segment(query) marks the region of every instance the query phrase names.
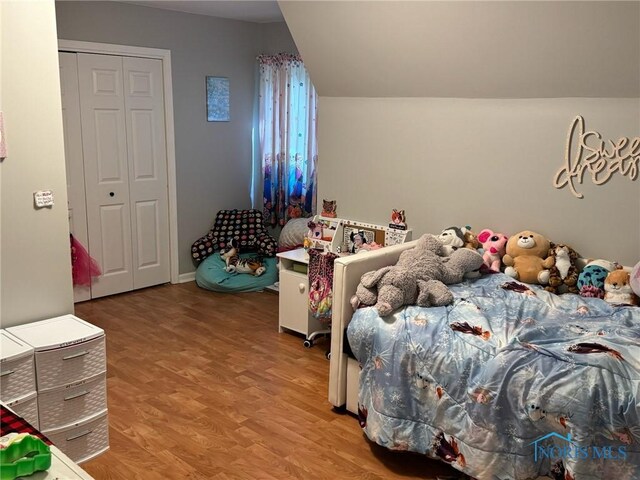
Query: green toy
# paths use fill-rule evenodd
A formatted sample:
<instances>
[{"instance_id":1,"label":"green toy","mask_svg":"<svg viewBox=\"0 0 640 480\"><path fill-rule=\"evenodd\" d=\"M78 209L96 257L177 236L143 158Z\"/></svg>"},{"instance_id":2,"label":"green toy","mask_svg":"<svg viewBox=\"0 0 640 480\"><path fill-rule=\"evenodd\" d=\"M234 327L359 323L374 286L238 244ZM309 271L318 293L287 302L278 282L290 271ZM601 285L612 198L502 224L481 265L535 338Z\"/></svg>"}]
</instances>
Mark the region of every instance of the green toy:
<instances>
[{"instance_id":1,"label":"green toy","mask_svg":"<svg viewBox=\"0 0 640 480\"><path fill-rule=\"evenodd\" d=\"M19 477L30 475L38 471L47 470L51 465L51 456L50 447L37 437L27 434L10 434L2 438L0 445L0 480L13 480Z\"/></svg>"}]
</instances>

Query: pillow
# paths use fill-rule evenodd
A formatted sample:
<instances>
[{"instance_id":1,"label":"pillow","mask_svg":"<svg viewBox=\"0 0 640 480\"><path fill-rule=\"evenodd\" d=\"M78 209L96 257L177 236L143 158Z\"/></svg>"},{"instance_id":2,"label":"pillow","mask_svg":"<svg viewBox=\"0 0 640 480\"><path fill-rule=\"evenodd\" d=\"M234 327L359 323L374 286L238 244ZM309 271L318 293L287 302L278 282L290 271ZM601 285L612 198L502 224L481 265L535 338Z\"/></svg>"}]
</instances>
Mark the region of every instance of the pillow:
<instances>
[{"instance_id":1,"label":"pillow","mask_svg":"<svg viewBox=\"0 0 640 480\"><path fill-rule=\"evenodd\" d=\"M306 234L309 229L308 225L309 219L307 218L296 218L288 221L283 227L279 237L278 244L280 250L293 248L302 245Z\"/></svg>"}]
</instances>

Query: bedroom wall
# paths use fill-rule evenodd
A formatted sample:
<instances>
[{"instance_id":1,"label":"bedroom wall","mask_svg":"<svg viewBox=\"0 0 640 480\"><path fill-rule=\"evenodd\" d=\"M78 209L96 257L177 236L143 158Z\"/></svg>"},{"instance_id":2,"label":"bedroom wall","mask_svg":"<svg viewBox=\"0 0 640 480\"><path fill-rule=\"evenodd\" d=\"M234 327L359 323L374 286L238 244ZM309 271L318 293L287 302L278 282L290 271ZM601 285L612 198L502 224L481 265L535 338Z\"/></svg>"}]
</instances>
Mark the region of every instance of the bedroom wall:
<instances>
[{"instance_id":1,"label":"bedroom wall","mask_svg":"<svg viewBox=\"0 0 640 480\"><path fill-rule=\"evenodd\" d=\"M513 99L337 98L321 97L319 108L319 137L318 198L337 199L339 216L383 224L388 223L391 208L405 208L409 224L416 233L437 232L451 225L469 225L478 230L489 227L512 234L524 229L536 230L553 240L570 244L584 256L611 258L631 266L640 260L640 179L633 182L617 173L606 185L594 186L587 174L582 185L576 183L577 190L585 195L583 199L574 198L568 188L556 189L551 185L554 175L564 164L565 143L570 123L578 113L585 118L586 129L599 131L605 139L640 136L640 99Z\"/></svg>"},{"instance_id":2,"label":"bedroom wall","mask_svg":"<svg viewBox=\"0 0 640 480\"><path fill-rule=\"evenodd\" d=\"M58 29L58 38L169 49L172 55L178 210L179 268L181 274L194 271L190 250L191 244L211 227L216 211L227 208L250 208L251 202L253 161L252 150L252 134L256 67L255 56L261 53L273 53L293 43L285 26L270 23L266 25L183 13L115 2L63 2L56 2ZM231 95L231 122L207 122L204 99L204 84L206 74L230 77Z\"/></svg>"},{"instance_id":3,"label":"bedroom wall","mask_svg":"<svg viewBox=\"0 0 640 480\"><path fill-rule=\"evenodd\" d=\"M392 208L404 208L416 233L437 232L453 224L500 229L511 234L526 228L539 230L555 241L572 244L583 256L606 257L634 265L640 257L640 178L635 181L616 173L606 185L594 186L587 175L579 188L585 199L575 199L566 187L558 191L551 186L555 172L562 167L568 126L576 115L584 115L587 130L599 131L605 139L640 136L640 2L548 2L310 1L279 1L280 7L319 94L318 198L337 199L339 216L386 224Z\"/></svg>"},{"instance_id":4,"label":"bedroom wall","mask_svg":"<svg viewBox=\"0 0 640 480\"><path fill-rule=\"evenodd\" d=\"M54 4L52 0L41 0L30 2L0 2L0 30L1 86L0 109L4 115L8 157L0 165L0 219L1 223L0 256L0 327L7 327L73 312L73 304L63 138ZM34 210L33 192L46 189L54 191L54 207Z\"/></svg>"}]
</instances>

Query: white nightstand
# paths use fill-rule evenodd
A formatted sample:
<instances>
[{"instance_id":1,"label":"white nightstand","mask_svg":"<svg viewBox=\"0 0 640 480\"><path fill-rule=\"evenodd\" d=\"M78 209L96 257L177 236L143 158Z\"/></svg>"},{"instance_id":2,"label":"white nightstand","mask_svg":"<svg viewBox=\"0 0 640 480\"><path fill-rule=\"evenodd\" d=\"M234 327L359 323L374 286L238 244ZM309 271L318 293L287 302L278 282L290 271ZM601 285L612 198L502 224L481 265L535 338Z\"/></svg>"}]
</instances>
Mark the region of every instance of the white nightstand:
<instances>
[{"instance_id":1,"label":"white nightstand","mask_svg":"<svg viewBox=\"0 0 640 480\"><path fill-rule=\"evenodd\" d=\"M276 254L280 261L279 290L279 331L290 330L305 335L304 347L312 347L315 335L331 333L328 327L310 314L308 305L309 297L309 291L308 276L306 272L309 261L309 256L303 248Z\"/></svg>"}]
</instances>

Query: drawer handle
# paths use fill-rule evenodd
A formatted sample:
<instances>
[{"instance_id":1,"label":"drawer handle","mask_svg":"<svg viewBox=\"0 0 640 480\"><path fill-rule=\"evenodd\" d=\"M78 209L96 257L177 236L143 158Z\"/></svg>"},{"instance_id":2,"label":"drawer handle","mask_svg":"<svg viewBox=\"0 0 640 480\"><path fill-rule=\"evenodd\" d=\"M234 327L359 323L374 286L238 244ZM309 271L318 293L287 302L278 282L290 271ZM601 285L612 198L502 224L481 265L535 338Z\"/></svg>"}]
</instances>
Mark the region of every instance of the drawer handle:
<instances>
[{"instance_id":1,"label":"drawer handle","mask_svg":"<svg viewBox=\"0 0 640 480\"><path fill-rule=\"evenodd\" d=\"M0 372L0 377L2 377L15 373L15 371L13 370L8 370Z\"/></svg>"},{"instance_id":2,"label":"drawer handle","mask_svg":"<svg viewBox=\"0 0 640 480\"><path fill-rule=\"evenodd\" d=\"M92 430L87 430L71 437L69 437L65 440L68 441L72 441L79 438L83 437L92 433Z\"/></svg>"},{"instance_id":3,"label":"drawer handle","mask_svg":"<svg viewBox=\"0 0 640 480\"><path fill-rule=\"evenodd\" d=\"M70 396L64 398L64 401L66 401L81 397L90 393L89 389Z\"/></svg>"},{"instance_id":4,"label":"drawer handle","mask_svg":"<svg viewBox=\"0 0 640 480\"><path fill-rule=\"evenodd\" d=\"M298 287L300 292L303 293L305 292L306 286L304 283L300 283Z\"/></svg>"},{"instance_id":5,"label":"drawer handle","mask_svg":"<svg viewBox=\"0 0 640 480\"><path fill-rule=\"evenodd\" d=\"M86 350L81 352L80 352L67 356L63 357L62 361L63 360L68 360L80 357L88 354L90 352Z\"/></svg>"}]
</instances>

